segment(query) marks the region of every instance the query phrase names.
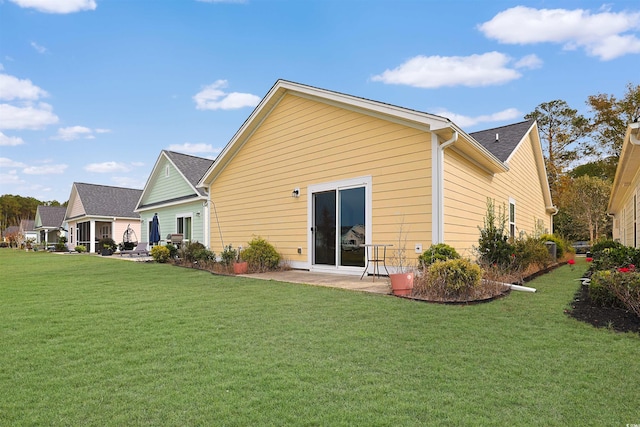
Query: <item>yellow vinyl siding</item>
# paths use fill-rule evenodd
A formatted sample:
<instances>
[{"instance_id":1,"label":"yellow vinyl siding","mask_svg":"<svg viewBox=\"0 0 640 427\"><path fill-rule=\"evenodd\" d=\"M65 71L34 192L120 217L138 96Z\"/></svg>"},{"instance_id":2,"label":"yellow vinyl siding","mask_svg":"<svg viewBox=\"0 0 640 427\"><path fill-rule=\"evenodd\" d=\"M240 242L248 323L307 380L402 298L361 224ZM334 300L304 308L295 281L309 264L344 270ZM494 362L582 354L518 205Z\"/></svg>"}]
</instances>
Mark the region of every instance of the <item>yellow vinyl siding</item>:
<instances>
[{"instance_id":1,"label":"yellow vinyl siding","mask_svg":"<svg viewBox=\"0 0 640 427\"><path fill-rule=\"evenodd\" d=\"M478 245L479 231L478 227L482 227L486 211L487 196L493 198L497 209L504 207L508 219L509 199L514 198L516 206L516 233L524 232L532 236L534 232L536 220L543 220L545 229L551 230L551 216L546 212L543 190L534 157L532 143L528 135L507 163L510 169L508 172L492 175L474 165L451 149L445 150L444 183L444 242L453 246L466 256L474 256L473 247Z\"/></svg>"},{"instance_id":2,"label":"yellow vinyl siding","mask_svg":"<svg viewBox=\"0 0 640 427\"><path fill-rule=\"evenodd\" d=\"M218 219L212 209L211 220L211 249L221 251L221 240L216 226L219 219L225 244L244 245L255 235L260 235L274 244L287 260L306 262L308 253L307 243L308 237L307 216L308 186L364 176L372 176L372 235L374 241L392 243L395 239L400 216L405 215L405 227L410 229L410 242L431 242L431 181L430 134L363 114L288 94L279 103L216 178L211 187L211 198L216 207ZM300 198L292 198L291 193L298 186L301 192ZM297 247L303 247L303 254L297 255Z\"/></svg>"}]
</instances>

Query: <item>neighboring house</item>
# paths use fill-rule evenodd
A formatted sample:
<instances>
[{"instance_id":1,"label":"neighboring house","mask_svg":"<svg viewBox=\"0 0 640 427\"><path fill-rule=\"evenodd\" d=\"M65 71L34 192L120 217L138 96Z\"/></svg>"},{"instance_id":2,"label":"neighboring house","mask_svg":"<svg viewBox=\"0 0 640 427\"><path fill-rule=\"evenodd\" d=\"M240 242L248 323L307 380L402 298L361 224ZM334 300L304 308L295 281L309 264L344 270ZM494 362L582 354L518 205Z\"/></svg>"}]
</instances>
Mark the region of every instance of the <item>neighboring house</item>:
<instances>
[{"instance_id":1,"label":"neighboring house","mask_svg":"<svg viewBox=\"0 0 640 427\"><path fill-rule=\"evenodd\" d=\"M25 243L29 240L36 243L38 234L34 227L35 221L33 220L21 220L19 227L19 243L21 244Z\"/></svg>"},{"instance_id":2,"label":"neighboring house","mask_svg":"<svg viewBox=\"0 0 640 427\"><path fill-rule=\"evenodd\" d=\"M552 216L557 212L552 203L536 122L524 122L472 134L468 134L447 118L279 79L220 154L198 185L207 188L212 206L218 208L211 212L211 249L218 253L226 244L243 245L257 235L271 242L292 267L319 271L360 274L365 264L364 251L360 251L356 260L354 252L341 247L340 237L353 226L363 226L365 243L394 244L387 253L387 265L401 244L413 261L433 243L449 243L465 256L474 257L489 198L510 213L507 228L515 235L524 232L530 234L552 230Z\"/></svg>"},{"instance_id":3,"label":"neighboring house","mask_svg":"<svg viewBox=\"0 0 640 427\"><path fill-rule=\"evenodd\" d=\"M73 183L65 216L69 231L68 246L84 245L89 252L99 252L101 248L97 248L96 243L103 238L111 238L117 243L121 243L125 231L131 226L140 241L146 241L140 237L140 217L134 210L143 190L82 183Z\"/></svg>"},{"instance_id":4,"label":"neighboring house","mask_svg":"<svg viewBox=\"0 0 640 427\"><path fill-rule=\"evenodd\" d=\"M67 228L64 223L66 211L66 207L60 206L51 206L39 205L36 212L34 228L38 234L37 242L46 246L57 243L60 236L64 236L64 232Z\"/></svg>"},{"instance_id":5,"label":"neighboring house","mask_svg":"<svg viewBox=\"0 0 640 427\"><path fill-rule=\"evenodd\" d=\"M607 212L613 217L613 238L625 245L640 248L640 128L640 121L628 125L615 176Z\"/></svg>"},{"instance_id":6,"label":"neighboring house","mask_svg":"<svg viewBox=\"0 0 640 427\"><path fill-rule=\"evenodd\" d=\"M196 188L196 184L213 163L213 160L170 151L162 150L146 183L136 207L135 212L140 215L142 240L149 241L150 226L153 216L157 213L159 222L161 242L166 243L168 234L181 234L184 243L197 241L209 246L209 207L206 192L201 188Z\"/></svg>"}]
</instances>

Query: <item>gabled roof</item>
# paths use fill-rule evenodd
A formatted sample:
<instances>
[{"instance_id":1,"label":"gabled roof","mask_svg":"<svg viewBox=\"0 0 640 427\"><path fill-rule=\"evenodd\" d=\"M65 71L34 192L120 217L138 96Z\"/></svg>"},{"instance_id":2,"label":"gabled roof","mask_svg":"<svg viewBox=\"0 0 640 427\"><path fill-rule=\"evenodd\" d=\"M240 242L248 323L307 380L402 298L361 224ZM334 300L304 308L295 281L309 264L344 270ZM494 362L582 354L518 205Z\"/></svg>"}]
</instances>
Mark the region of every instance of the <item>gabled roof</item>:
<instances>
[{"instance_id":1,"label":"gabled roof","mask_svg":"<svg viewBox=\"0 0 640 427\"><path fill-rule=\"evenodd\" d=\"M487 170L493 173L506 172L509 168L486 148L448 119L444 117L337 92L283 80L278 80L258 105L225 147L216 160L198 183L198 187L204 187L214 180L217 175L222 171L243 145L285 95L290 94L328 104L418 129L435 133L443 140L448 140L456 135L452 147L461 152Z\"/></svg>"},{"instance_id":2,"label":"gabled roof","mask_svg":"<svg viewBox=\"0 0 640 427\"><path fill-rule=\"evenodd\" d=\"M86 216L99 216L129 218L139 218L139 214L134 212L137 202L143 190L83 183L73 183L72 195L65 218L69 219L69 214L72 203L73 192L75 191L80 199L84 208L84 212Z\"/></svg>"},{"instance_id":3,"label":"gabled roof","mask_svg":"<svg viewBox=\"0 0 640 427\"><path fill-rule=\"evenodd\" d=\"M636 177L640 174L640 122L636 122L628 125L623 144L614 180L609 202L608 211L613 214L619 212L626 198L626 193L632 189L631 185Z\"/></svg>"},{"instance_id":4,"label":"gabled roof","mask_svg":"<svg viewBox=\"0 0 640 427\"><path fill-rule=\"evenodd\" d=\"M20 230L26 232L35 230L34 226L35 222L34 220L21 220L20 225Z\"/></svg>"},{"instance_id":5,"label":"gabled roof","mask_svg":"<svg viewBox=\"0 0 640 427\"><path fill-rule=\"evenodd\" d=\"M196 187L199 181L214 162L214 160L180 153L167 150L162 150L155 164L136 205L136 212L144 207L159 205L159 203L153 203L150 205L143 205L142 202L156 176L159 173L158 168L163 158L166 158L175 167L178 172L193 190L194 194L190 196L184 197L184 196L162 202L182 201L193 198L193 196L200 197L206 197L205 189Z\"/></svg>"},{"instance_id":6,"label":"gabled roof","mask_svg":"<svg viewBox=\"0 0 640 427\"><path fill-rule=\"evenodd\" d=\"M58 206L49 206L41 205L37 207L36 218L36 228L57 228L61 227L65 217L66 211L66 207Z\"/></svg>"},{"instance_id":7,"label":"gabled roof","mask_svg":"<svg viewBox=\"0 0 640 427\"><path fill-rule=\"evenodd\" d=\"M501 161L506 162L522 140L530 130L534 122L531 120L470 133L471 136Z\"/></svg>"},{"instance_id":8,"label":"gabled roof","mask_svg":"<svg viewBox=\"0 0 640 427\"><path fill-rule=\"evenodd\" d=\"M196 188L199 181L214 162L213 160L175 152L166 150L162 150L178 170L200 195L205 195L204 189Z\"/></svg>"}]
</instances>

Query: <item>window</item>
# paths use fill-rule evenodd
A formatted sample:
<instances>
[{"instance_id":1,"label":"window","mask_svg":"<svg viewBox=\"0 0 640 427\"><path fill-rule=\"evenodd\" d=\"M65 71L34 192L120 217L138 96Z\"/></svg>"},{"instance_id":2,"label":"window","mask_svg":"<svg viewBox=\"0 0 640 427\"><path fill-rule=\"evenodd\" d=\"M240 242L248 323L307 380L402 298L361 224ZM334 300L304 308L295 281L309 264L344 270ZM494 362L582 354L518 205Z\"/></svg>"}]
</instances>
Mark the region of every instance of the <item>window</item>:
<instances>
[{"instance_id":1,"label":"window","mask_svg":"<svg viewBox=\"0 0 640 427\"><path fill-rule=\"evenodd\" d=\"M515 204L515 200L514 200L510 198L509 201L509 233L511 238L515 238L516 227L515 224L515 215L516 217L515 211L516 209Z\"/></svg>"},{"instance_id":2,"label":"window","mask_svg":"<svg viewBox=\"0 0 640 427\"><path fill-rule=\"evenodd\" d=\"M191 241L192 225L192 219L191 214L181 214L176 217L177 221L176 228L178 233L183 235L183 241Z\"/></svg>"},{"instance_id":3,"label":"window","mask_svg":"<svg viewBox=\"0 0 640 427\"><path fill-rule=\"evenodd\" d=\"M169 177L170 175L170 169L169 165L166 165L165 168L165 177Z\"/></svg>"}]
</instances>

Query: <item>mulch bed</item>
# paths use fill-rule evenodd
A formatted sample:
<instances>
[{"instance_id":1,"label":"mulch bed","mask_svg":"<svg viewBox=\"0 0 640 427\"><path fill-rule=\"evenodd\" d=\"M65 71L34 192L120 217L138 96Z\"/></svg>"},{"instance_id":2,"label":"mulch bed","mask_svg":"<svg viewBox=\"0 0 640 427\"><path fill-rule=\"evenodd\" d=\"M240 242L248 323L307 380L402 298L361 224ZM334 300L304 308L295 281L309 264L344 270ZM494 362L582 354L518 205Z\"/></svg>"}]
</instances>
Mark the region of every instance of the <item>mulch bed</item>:
<instances>
[{"instance_id":1,"label":"mulch bed","mask_svg":"<svg viewBox=\"0 0 640 427\"><path fill-rule=\"evenodd\" d=\"M587 285L582 285L575 295L571 305L572 309L565 311L568 315L576 319L590 324L596 327L602 327L612 329L618 332L631 332L640 333L640 317L636 316L634 313L624 309L607 307L601 307L593 304L589 297Z\"/></svg>"}]
</instances>

